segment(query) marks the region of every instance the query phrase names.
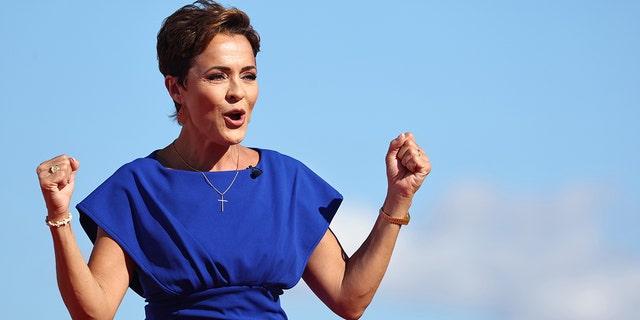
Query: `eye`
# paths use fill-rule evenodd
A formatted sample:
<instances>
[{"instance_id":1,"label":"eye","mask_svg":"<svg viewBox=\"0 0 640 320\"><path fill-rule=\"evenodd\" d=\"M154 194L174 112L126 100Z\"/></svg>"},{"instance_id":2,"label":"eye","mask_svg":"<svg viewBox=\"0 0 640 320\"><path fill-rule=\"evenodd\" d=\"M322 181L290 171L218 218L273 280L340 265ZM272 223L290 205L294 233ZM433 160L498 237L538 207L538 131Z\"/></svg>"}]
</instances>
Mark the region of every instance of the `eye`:
<instances>
[{"instance_id":1,"label":"eye","mask_svg":"<svg viewBox=\"0 0 640 320\"><path fill-rule=\"evenodd\" d=\"M246 73L242 75L242 79L249 81L255 81L257 78L257 74L255 73Z\"/></svg>"},{"instance_id":2,"label":"eye","mask_svg":"<svg viewBox=\"0 0 640 320\"><path fill-rule=\"evenodd\" d=\"M215 73L208 76L207 75L207 80L212 81L220 81L225 79L226 78L226 74L222 73Z\"/></svg>"}]
</instances>

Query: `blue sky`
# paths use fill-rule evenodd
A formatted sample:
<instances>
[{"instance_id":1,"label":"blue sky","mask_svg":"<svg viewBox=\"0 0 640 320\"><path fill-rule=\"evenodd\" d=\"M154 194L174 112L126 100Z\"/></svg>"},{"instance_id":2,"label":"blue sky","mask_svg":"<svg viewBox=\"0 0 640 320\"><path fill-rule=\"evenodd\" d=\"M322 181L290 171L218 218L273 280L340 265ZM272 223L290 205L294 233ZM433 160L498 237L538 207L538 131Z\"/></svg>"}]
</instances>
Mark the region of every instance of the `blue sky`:
<instances>
[{"instance_id":1,"label":"blue sky","mask_svg":"<svg viewBox=\"0 0 640 320\"><path fill-rule=\"evenodd\" d=\"M640 83L640 3L633 1L406 1L384 2L330 0L318 2L286 1L224 1L248 12L263 40L258 62L261 93L245 144L279 150L302 160L342 192L346 202L332 226L349 252L353 252L370 227L385 194L384 156L389 141L403 131L412 131L432 158L433 172L414 200L411 224L402 230L389 271L364 319L631 319L640 313ZM6 183L0 198L5 207L4 227L0 241L5 256L0 271L5 277L3 314L10 319L68 319L57 290L50 234L43 222L45 211L34 170L41 161L63 152L82 161L73 202L78 202L123 163L171 143L180 128L168 118L172 108L155 60L155 37L162 19L187 2L171 1L84 1L9 1L0 11L0 88L5 106L0 131L5 152L1 159ZM335 319L303 284L284 294L282 302L292 319ZM143 319L143 301L132 294L126 297L116 319ZM87 257L91 244L77 226L77 237Z\"/></svg>"}]
</instances>

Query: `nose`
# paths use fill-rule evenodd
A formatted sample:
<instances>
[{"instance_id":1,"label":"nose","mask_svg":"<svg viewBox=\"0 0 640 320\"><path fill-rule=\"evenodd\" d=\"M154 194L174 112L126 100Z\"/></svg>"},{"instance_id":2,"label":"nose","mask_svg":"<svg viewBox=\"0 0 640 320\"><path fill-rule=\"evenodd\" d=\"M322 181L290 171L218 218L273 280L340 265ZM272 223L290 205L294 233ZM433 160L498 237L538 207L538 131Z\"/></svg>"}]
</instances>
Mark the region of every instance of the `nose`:
<instances>
[{"instance_id":1,"label":"nose","mask_svg":"<svg viewBox=\"0 0 640 320\"><path fill-rule=\"evenodd\" d=\"M241 100L246 96L246 92L240 79L234 79L236 78L229 80L229 86L227 91L226 98L229 103L232 103L237 102Z\"/></svg>"}]
</instances>

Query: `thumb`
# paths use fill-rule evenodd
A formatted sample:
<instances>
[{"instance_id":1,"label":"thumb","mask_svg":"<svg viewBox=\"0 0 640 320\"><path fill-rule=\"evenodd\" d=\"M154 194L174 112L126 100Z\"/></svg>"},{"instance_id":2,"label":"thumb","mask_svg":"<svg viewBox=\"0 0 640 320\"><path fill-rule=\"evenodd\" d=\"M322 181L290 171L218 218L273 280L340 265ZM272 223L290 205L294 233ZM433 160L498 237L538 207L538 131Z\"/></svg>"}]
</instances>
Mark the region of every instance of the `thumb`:
<instances>
[{"instance_id":1,"label":"thumb","mask_svg":"<svg viewBox=\"0 0 640 320\"><path fill-rule=\"evenodd\" d=\"M68 183L72 184L75 180L77 172L78 171L80 167L80 163L77 159L73 158L69 158L69 163L72 171L70 175Z\"/></svg>"},{"instance_id":2,"label":"thumb","mask_svg":"<svg viewBox=\"0 0 640 320\"><path fill-rule=\"evenodd\" d=\"M72 171L75 173L79 168L80 167L80 163L77 159L73 158L69 158L70 163Z\"/></svg>"},{"instance_id":3,"label":"thumb","mask_svg":"<svg viewBox=\"0 0 640 320\"><path fill-rule=\"evenodd\" d=\"M404 143L406 139L406 135L407 134L403 133L397 137L390 142L388 151L386 159L389 164L397 159L398 153L401 147Z\"/></svg>"}]
</instances>

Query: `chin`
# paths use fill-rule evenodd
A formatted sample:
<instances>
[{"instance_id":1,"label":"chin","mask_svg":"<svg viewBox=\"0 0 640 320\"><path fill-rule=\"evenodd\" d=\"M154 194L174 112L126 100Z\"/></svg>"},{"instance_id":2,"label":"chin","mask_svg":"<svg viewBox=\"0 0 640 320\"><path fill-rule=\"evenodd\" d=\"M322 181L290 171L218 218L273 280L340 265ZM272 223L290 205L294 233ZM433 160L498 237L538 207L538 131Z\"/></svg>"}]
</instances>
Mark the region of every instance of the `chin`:
<instances>
[{"instance_id":1,"label":"chin","mask_svg":"<svg viewBox=\"0 0 640 320\"><path fill-rule=\"evenodd\" d=\"M228 135L227 140L232 144L238 144L242 142L244 140L245 136L245 132L239 133L239 132L237 133Z\"/></svg>"}]
</instances>

